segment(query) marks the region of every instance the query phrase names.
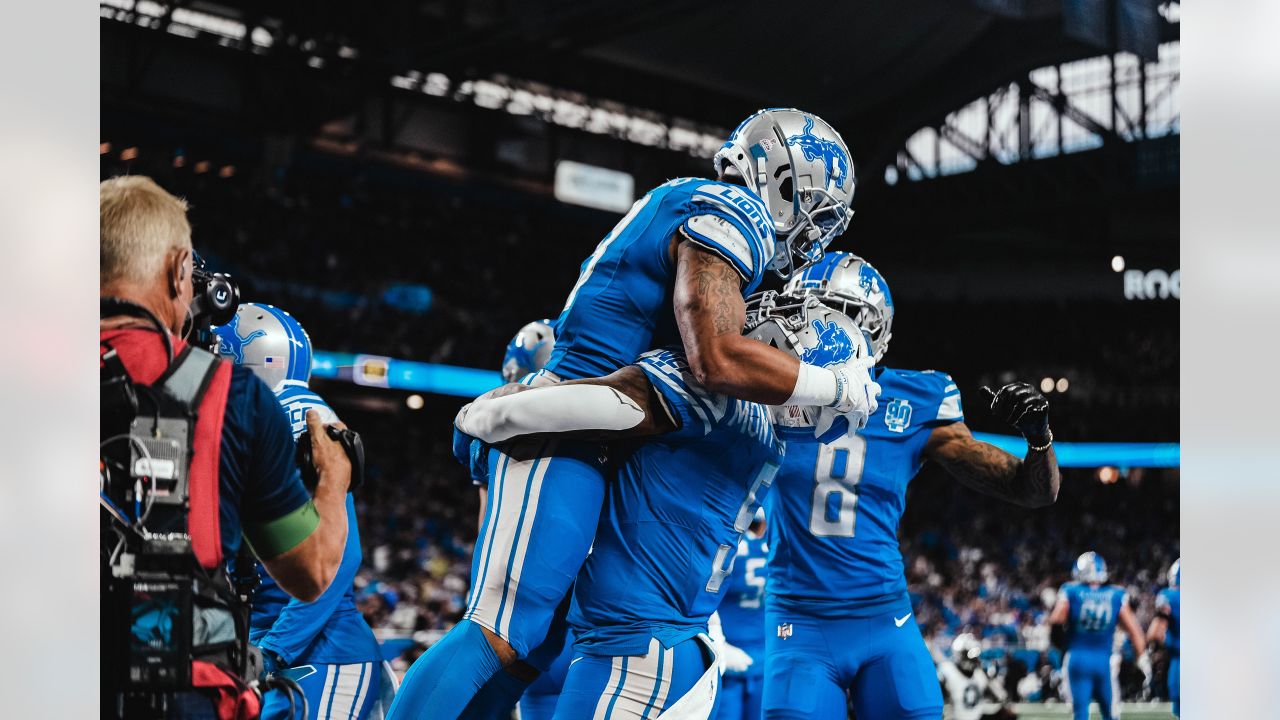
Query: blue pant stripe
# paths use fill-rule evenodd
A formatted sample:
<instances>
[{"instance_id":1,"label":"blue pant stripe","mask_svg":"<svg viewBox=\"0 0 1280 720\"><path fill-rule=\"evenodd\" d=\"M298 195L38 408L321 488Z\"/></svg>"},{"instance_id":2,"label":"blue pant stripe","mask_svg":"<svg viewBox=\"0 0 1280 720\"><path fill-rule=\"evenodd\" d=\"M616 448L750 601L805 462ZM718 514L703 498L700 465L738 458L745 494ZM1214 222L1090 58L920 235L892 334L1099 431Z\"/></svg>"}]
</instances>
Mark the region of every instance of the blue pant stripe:
<instances>
[{"instance_id":1,"label":"blue pant stripe","mask_svg":"<svg viewBox=\"0 0 1280 720\"><path fill-rule=\"evenodd\" d=\"M654 643L658 658L655 673L655 682L653 690L640 720L647 720L655 704L662 685L665 655L664 649L660 643Z\"/></svg>"},{"instance_id":2,"label":"blue pant stripe","mask_svg":"<svg viewBox=\"0 0 1280 720\"><path fill-rule=\"evenodd\" d=\"M328 701L325 713L326 718L330 717L332 709L334 695L336 690L339 677L341 673L341 666L335 664L334 669L332 685L328 689Z\"/></svg>"},{"instance_id":3,"label":"blue pant stripe","mask_svg":"<svg viewBox=\"0 0 1280 720\"><path fill-rule=\"evenodd\" d=\"M530 496L539 465L546 459L542 456L547 448L545 442L537 451L537 457L530 469L525 486L522 507L514 534L515 542L510 553L503 587L503 591L494 623L495 627L501 628L511 582L511 577L514 567L516 551L528 510Z\"/></svg>"},{"instance_id":4,"label":"blue pant stripe","mask_svg":"<svg viewBox=\"0 0 1280 720\"><path fill-rule=\"evenodd\" d=\"M615 690L606 709L604 720L610 720L614 708L624 686L626 682L627 670L629 658L623 656L620 672L620 676Z\"/></svg>"},{"instance_id":5,"label":"blue pant stripe","mask_svg":"<svg viewBox=\"0 0 1280 720\"><path fill-rule=\"evenodd\" d=\"M363 697L363 691L367 670L371 667L371 663L362 663L360 666L360 674L358 680L356 689L350 711L348 715L348 720L354 720L358 711L360 710L359 706Z\"/></svg>"},{"instance_id":6,"label":"blue pant stripe","mask_svg":"<svg viewBox=\"0 0 1280 720\"><path fill-rule=\"evenodd\" d=\"M484 551L484 558L482 567L478 577L474 578L471 590L471 596L467 616L474 612L479 600L480 591L483 587L497 534L494 526L501 510L502 500L502 489L509 460L509 456L503 453L501 466L489 490L489 495L496 500L489 512L487 520L489 539Z\"/></svg>"}]
</instances>

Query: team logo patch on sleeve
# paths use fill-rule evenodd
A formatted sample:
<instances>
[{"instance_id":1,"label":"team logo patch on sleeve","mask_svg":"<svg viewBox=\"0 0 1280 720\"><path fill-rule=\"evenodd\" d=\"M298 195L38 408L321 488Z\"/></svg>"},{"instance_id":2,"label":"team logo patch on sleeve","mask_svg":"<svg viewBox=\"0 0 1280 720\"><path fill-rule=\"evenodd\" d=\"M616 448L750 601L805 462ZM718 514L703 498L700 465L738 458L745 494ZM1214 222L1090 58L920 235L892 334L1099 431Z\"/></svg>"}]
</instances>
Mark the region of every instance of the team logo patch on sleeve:
<instances>
[{"instance_id":1,"label":"team logo patch on sleeve","mask_svg":"<svg viewBox=\"0 0 1280 720\"><path fill-rule=\"evenodd\" d=\"M792 636L793 631L793 627L791 623L782 623L777 626L777 637L785 640L786 639Z\"/></svg>"},{"instance_id":2,"label":"team logo patch on sleeve","mask_svg":"<svg viewBox=\"0 0 1280 720\"><path fill-rule=\"evenodd\" d=\"M901 399L895 399L887 404L884 418L885 424L889 431L897 433L902 433L910 424L912 413L912 408L909 401Z\"/></svg>"}]
</instances>

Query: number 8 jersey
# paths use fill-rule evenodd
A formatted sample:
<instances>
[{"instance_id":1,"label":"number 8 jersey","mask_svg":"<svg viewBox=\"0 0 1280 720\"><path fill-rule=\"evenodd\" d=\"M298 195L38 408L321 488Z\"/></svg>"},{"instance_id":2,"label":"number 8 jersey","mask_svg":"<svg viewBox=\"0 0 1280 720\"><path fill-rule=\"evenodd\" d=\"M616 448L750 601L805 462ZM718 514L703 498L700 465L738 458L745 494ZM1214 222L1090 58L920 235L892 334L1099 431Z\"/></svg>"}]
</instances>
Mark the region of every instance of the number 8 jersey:
<instances>
[{"instance_id":1,"label":"number 8 jersey","mask_svg":"<svg viewBox=\"0 0 1280 720\"><path fill-rule=\"evenodd\" d=\"M771 610L794 611L821 617L868 617L905 604L907 586L896 532L905 507L907 486L921 466L923 449L934 427L963 420L959 392L952 378L944 373L877 368L875 379L882 387L879 406L864 429L827 443L817 442L811 428L778 428L787 443L787 454L768 501L769 575L767 597Z\"/></svg>"}]
</instances>

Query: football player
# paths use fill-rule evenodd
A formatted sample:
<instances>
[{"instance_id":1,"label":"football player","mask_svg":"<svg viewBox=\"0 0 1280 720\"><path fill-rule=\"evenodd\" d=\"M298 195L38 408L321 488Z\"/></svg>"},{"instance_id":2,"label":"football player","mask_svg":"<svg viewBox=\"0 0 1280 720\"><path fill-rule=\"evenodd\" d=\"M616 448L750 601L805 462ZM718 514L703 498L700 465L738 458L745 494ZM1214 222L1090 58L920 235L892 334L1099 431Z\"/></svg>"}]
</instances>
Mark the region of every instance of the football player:
<instances>
[{"instance_id":1,"label":"football player","mask_svg":"<svg viewBox=\"0 0 1280 720\"><path fill-rule=\"evenodd\" d=\"M1147 639L1150 644L1163 643L1170 653L1170 664L1168 672L1168 683L1169 697L1173 704L1173 715L1180 718L1180 557L1170 567L1168 573L1168 587L1160 591L1156 598L1156 616L1152 619L1147 632Z\"/></svg>"},{"instance_id":2,"label":"football player","mask_svg":"<svg viewBox=\"0 0 1280 720\"><path fill-rule=\"evenodd\" d=\"M567 623L559 612L548 634L548 639L524 660L519 660L493 676L471 701L459 717L463 720L496 720L508 718L518 690L524 689L518 704L521 720L548 720L552 717L573 651ZM531 322L522 327L507 345L501 369L503 383L513 383L541 370L545 365L554 347L555 338L551 320L544 319ZM455 431L455 455L468 463L473 484L478 487L480 503L478 528L483 525L488 500L488 450L481 442Z\"/></svg>"},{"instance_id":3,"label":"football player","mask_svg":"<svg viewBox=\"0 0 1280 720\"><path fill-rule=\"evenodd\" d=\"M1050 624L1065 625L1067 634L1067 652L1062 663L1070 693L1074 720L1088 720L1090 703L1096 700L1103 720L1118 718L1119 691L1118 686L1119 657L1112 653L1117 626L1121 627L1129 637L1138 658L1139 668L1149 682L1152 673L1149 656L1145 652L1145 639L1127 600L1127 593L1119 586L1106 584L1108 573L1105 559L1091 551L1080 555L1072 570L1073 581L1063 585L1059 592L1057 602L1049 618Z\"/></svg>"},{"instance_id":4,"label":"football player","mask_svg":"<svg viewBox=\"0 0 1280 720\"><path fill-rule=\"evenodd\" d=\"M708 618L720 601L736 554L760 500L767 491L783 450L763 406L709 393L698 384L678 351L659 351L645 354L637 364L606 377L537 388L507 386L463 409L455 422L460 431L494 444L533 434L546 443L590 429L601 439L658 435L620 459L617 480L611 482L594 548L577 579L570 616L577 642L555 716L563 720L584 717L707 717L712 708L720 672L708 634ZM833 351L836 346L856 347L858 356L870 354L859 331L845 316L818 304L806 309L807 317L826 331L805 329L786 338L779 346L797 355Z\"/></svg>"},{"instance_id":5,"label":"football player","mask_svg":"<svg viewBox=\"0 0 1280 720\"><path fill-rule=\"evenodd\" d=\"M1007 694L1000 683L991 683L981 663L982 648L980 643L971 633L961 633L952 643L950 657L943 660L937 666L938 678L950 699L953 709L952 720L1010 720L1017 716L1003 706L1007 701ZM995 702L988 702L988 697Z\"/></svg>"},{"instance_id":6,"label":"football player","mask_svg":"<svg viewBox=\"0 0 1280 720\"><path fill-rule=\"evenodd\" d=\"M716 720L760 720L763 683L765 628L764 607L764 592L766 581L768 547L764 537L767 525L764 513L761 508L739 545L737 556L718 612L725 645L720 648L724 661L724 674L715 714Z\"/></svg>"},{"instance_id":7,"label":"football player","mask_svg":"<svg viewBox=\"0 0 1280 720\"><path fill-rule=\"evenodd\" d=\"M771 269L785 278L821 257L827 244L847 227L854 180L847 147L837 133L820 118L796 109L760 110L739 125L714 159L719 180L681 178L661 185L640 198L586 260L555 325L556 346L546 367L525 381L537 385L610 375L653 347L682 347L693 375L709 392L769 404L817 407L824 427L845 419L857 427L875 408L877 387L868 375L869 359L856 358L847 347L802 359L742 336L746 298ZM548 454L534 458L491 455L488 511L473 558L472 587L464 619L410 668L391 717L455 718L485 682L541 644L592 544L605 492L606 449L597 443L566 440L532 447ZM510 684L512 703L523 689Z\"/></svg>"},{"instance_id":8,"label":"football player","mask_svg":"<svg viewBox=\"0 0 1280 720\"><path fill-rule=\"evenodd\" d=\"M1023 460L975 439L963 422L959 390L949 375L932 371L911 371L877 366L874 377L883 390L878 407L865 428L825 441L814 437L815 411L797 406L776 410L775 424L787 442L787 455L768 505L769 580L766 590L766 644L763 706L765 718L845 718L847 689L857 717L881 720L940 717L943 705L932 658L914 620L897 535L908 484L925 460L934 460L964 485L991 496L1028 507L1041 507L1055 501L1060 482L1045 398L1025 383L1008 384L994 393L990 410L1024 435L1029 446ZM804 307L817 300L846 313L865 332L878 363L887 351L895 310L885 278L861 258L847 253L831 253L787 284L781 296L764 295L755 316L775 318L789 333L802 329Z\"/></svg>"},{"instance_id":9,"label":"football player","mask_svg":"<svg viewBox=\"0 0 1280 720\"><path fill-rule=\"evenodd\" d=\"M290 598L258 563L259 584L251 598L250 641L261 649L265 671L294 679L305 694L310 712L307 720L368 717L384 689L394 692L392 675L383 665L377 640L355 605L353 581L363 559L353 495L347 494L348 533L341 565L329 587L316 601L309 603ZM290 314L269 304L241 303L230 323L216 328L219 354L251 369L273 390L290 419L295 439L306 429L306 412L315 409L326 424L339 422L331 408L308 387L312 365L312 349L308 334ZM277 689L265 693L261 717L265 720L281 720L292 717L293 699Z\"/></svg>"}]
</instances>

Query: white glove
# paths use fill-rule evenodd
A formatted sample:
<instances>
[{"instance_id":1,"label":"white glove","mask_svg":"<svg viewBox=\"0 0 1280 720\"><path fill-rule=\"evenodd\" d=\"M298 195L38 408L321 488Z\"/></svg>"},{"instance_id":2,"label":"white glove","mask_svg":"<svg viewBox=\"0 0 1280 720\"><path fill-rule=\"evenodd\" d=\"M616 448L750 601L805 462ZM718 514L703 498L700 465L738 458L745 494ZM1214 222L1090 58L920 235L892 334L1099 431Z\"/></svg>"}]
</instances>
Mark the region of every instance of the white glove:
<instances>
[{"instance_id":1,"label":"white glove","mask_svg":"<svg viewBox=\"0 0 1280 720\"><path fill-rule=\"evenodd\" d=\"M741 649L726 642L721 648L724 658L724 667L725 673L732 674L740 674L745 672L754 662L753 658L747 653Z\"/></svg>"},{"instance_id":2,"label":"white glove","mask_svg":"<svg viewBox=\"0 0 1280 720\"><path fill-rule=\"evenodd\" d=\"M1149 653L1144 652L1137 660L1137 666L1144 676L1144 686L1149 685L1153 675L1153 668Z\"/></svg>"},{"instance_id":3,"label":"white glove","mask_svg":"<svg viewBox=\"0 0 1280 720\"><path fill-rule=\"evenodd\" d=\"M837 400L831 406L819 408L815 429L815 436L830 442L831 438L826 436L838 419L845 419L853 431L863 430L869 418L878 408L878 397L881 392L880 385L871 379L867 361L860 360L850 363L830 368L837 381ZM843 435L845 431L838 431L834 434Z\"/></svg>"}]
</instances>

